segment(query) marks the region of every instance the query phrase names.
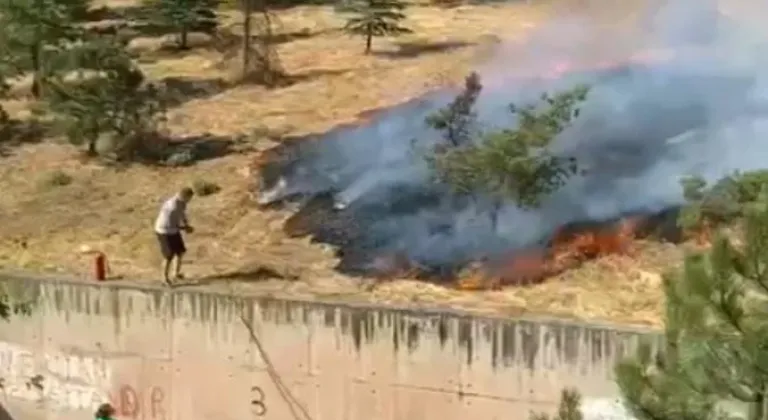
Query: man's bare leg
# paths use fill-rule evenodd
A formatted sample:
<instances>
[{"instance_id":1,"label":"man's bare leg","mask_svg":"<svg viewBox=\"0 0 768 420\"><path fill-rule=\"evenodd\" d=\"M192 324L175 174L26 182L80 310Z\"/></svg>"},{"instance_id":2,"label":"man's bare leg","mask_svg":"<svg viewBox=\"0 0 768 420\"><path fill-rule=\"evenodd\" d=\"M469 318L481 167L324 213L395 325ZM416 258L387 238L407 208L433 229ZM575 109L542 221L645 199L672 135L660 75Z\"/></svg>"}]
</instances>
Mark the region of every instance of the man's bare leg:
<instances>
[{"instance_id":1,"label":"man's bare leg","mask_svg":"<svg viewBox=\"0 0 768 420\"><path fill-rule=\"evenodd\" d=\"M181 271L182 267L183 259L183 254L179 254L176 256L175 263L175 278L178 279L182 279L183 275Z\"/></svg>"},{"instance_id":2,"label":"man's bare leg","mask_svg":"<svg viewBox=\"0 0 768 420\"><path fill-rule=\"evenodd\" d=\"M171 281L169 276L172 260L172 258L168 258L164 260L163 275L163 281L169 285L171 284Z\"/></svg>"}]
</instances>

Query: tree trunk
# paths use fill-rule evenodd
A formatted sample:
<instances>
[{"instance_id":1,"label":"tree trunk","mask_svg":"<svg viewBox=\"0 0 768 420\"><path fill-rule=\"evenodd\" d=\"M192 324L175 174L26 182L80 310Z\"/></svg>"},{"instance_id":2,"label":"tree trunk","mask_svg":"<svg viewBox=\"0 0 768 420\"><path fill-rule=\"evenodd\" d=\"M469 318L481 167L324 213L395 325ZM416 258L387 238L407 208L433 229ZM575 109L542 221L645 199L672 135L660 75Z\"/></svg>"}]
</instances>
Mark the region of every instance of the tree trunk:
<instances>
[{"instance_id":1,"label":"tree trunk","mask_svg":"<svg viewBox=\"0 0 768 420\"><path fill-rule=\"evenodd\" d=\"M185 50L189 48L188 45L188 27L185 25L186 26L182 26L180 31L179 46L180 49Z\"/></svg>"},{"instance_id":2,"label":"tree trunk","mask_svg":"<svg viewBox=\"0 0 768 420\"><path fill-rule=\"evenodd\" d=\"M252 11L252 0L241 0L243 5L243 9L242 11L244 16L243 25L244 29L243 42L243 63L243 77L245 77L249 74L250 70L251 46L251 27L252 21L251 17Z\"/></svg>"},{"instance_id":3,"label":"tree trunk","mask_svg":"<svg viewBox=\"0 0 768 420\"><path fill-rule=\"evenodd\" d=\"M42 95L42 59L41 55L42 49L42 22L38 22L35 26L30 53L30 57L33 75L33 79L31 89L31 93L35 99L39 99ZM44 7L42 0L36 0L34 4L37 12L41 12Z\"/></svg>"},{"instance_id":4,"label":"tree trunk","mask_svg":"<svg viewBox=\"0 0 768 420\"><path fill-rule=\"evenodd\" d=\"M766 413L766 395L763 393L758 393L754 403L749 404L748 415L748 420L766 420L766 416L768 413Z\"/></svg>"},{"instance_id":5,"label":"tree trunk","mask_svg":"<svg viewBox=\"0 0 768 420\"><path fill-rule=\"evenodd\" d=\"M94 157L98 155L97 148L96 149L97 141L97 137L91 137L88 141L87 151L86 155L89 157Z\"/></svg>"},{"instance_id":6,"label":"tree trunk","mask_svg":"<svg viewBox=\"0 0 768 420\"><path fill-rule=\"evenodd\" d=\"M373 31L372 24L368 23L367 26L366 43L365 54L370 54L372 45Z\"/></svg>"},{"instance_id":7,"label":"tree trunk","mask_svg":"<svg viewBox=\"0 0 768 420\"><path fill-rule=\"evenodd\" d=\"M31 90L32 95L35 99L39 99L42 93L42 89L41 72L42 72L41 65L40 49L36 43L31 49L30 53L30 57L33 75Z\"/></svg>"}]
</instances>

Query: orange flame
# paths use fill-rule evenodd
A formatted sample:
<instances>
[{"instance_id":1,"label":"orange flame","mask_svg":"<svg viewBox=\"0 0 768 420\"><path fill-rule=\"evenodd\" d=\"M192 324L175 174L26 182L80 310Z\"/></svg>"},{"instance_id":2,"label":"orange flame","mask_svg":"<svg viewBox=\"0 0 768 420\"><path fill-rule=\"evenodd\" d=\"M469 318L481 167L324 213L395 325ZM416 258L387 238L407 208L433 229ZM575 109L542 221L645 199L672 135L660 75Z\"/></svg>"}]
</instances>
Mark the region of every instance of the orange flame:
<instances>
[{"instance_id":1,"label":"orange flame","mask_svg":"<svg viewBox=\"0 0 768 420\"><path fill-rule=\"evenodd\" d=\"M533 251L516 255L493 270L493 276L475 268L457 281L456 287L463 290L495 289L505 285L518 285L533 284L577 266L588 260L612 254L630 254L633 250L633 245L641 219L637 218L630 218L604 229L583 232L569 235L562 231L556 234L548 251Z\"/></svg>"}]
</instances>

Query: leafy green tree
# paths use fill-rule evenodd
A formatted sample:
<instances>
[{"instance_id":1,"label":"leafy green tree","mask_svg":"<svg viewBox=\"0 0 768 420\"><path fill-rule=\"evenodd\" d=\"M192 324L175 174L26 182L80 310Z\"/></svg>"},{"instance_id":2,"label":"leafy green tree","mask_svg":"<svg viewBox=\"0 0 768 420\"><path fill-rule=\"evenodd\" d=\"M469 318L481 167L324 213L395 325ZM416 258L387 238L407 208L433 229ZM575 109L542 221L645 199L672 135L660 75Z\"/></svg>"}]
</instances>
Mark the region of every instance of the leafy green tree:
<instances>
[{"instance_id":1,"label":"leafy green tree","mask_svg":"<svg viewBox=\"0 0 768 420\"><path fill-rule=\"evenodd\" d=\"M481 132L475 123L476 118L473 108L482 88L477 74L471 74L466 81L464 91L446 108L426 120L430 125L443 133L444 140L427 156L427 160L437 181L449 185L459 194L484 194L493 198L497 204L504 199L510 199L522 206L535 208L543 197L557 190L572 176L578 173L578 165L574 158L557 156L549 151L549 145L579 114L579 106L586 98L589 89L582 85L554 95L542 94L539 104L521 107L510 104L511 117L515 119L516 127L487 133Z\"/></svg>"},{"instance_id":2,"label":"leafy green tree","mask_svg":"<svg viewBox=\"0 0 768 420\"><path fill-rule=\"evenodd\" d=\"M644 343L637 358L623 362L617 368L617 380L631 412L640 420L700 420L733 418L735 413L723 411L728 406L745 408L747 420L768 420L768 288L768 184L764 183L754 202L742 204L739 234L718 232L709 251L688 254L682 268L664 278L666 300L665 345L658 350L648 343Z\"/></svg>"},{"instance_id":3,"label":"leafy green tree","mask_svg":"<svg viewBox=\"0 0 768 420\"><path fill-rule=\"evenodd\" d=\"M213 33L218 26L218 16L216 12L217 4L217 0L146 0L149 10L150 20L162 26L174 28L178 35L177 41L177 45L179 49L185 50L189 48L188 41L188 36L190 32L196 30L208 33Z\"/></svg>"},{"instance_id":4,"label":"leafy green tree","mask_svg":"<svg viewBox=\"0 0 768 420\"><path fill-rule=\"evenodd\" d=\"M365 53L369 54L371 50L373 37L390 36L394 36L413 32L400 24L407 17L403 12L407 5L402 0L353 0L347 5L340 8L340 12L352 15L347 21L344 30L351 34L364 36L366 41Z\"/></svg>"},{"instance_id":5,"label":"leafy green tree","mask_svg":"<svg viewBox=\"0 0 768 420\"><path fill-rule=\"evenodd\" d=\"M83 31L75 22L83 15L88 4L85 0L0 0L0 51L13 59L5 59L5 65L10 67L17 73L31 71L33 78L31 92L37 99L41 96L44 83L51 75L72 70L65 68L59 68L52 64L63 62L55 57L66 53L68 46L82 37Z\"/></svg>"},{"instance_id":6,"label":"leafy green tree","mask_svg":"<svg viewBox=\"0 0 768 420\"><path fill-rule=\"evenodd\" d=\"M73 144L86 146L88 155L94 156L99 153L97 146L99 139L105 135L111 136L115 157L119 160L133 160L147 145L146 141L153 138L157 130L157 124L163 120L166 108L162 93L153 85L145 82L144 74L121 45L109 40L103 40L84 44L74 55L83 67L90 67L96 72L83 74L77 81L61 78L51 79L46 102L64 130L69 141Z\"/></svg>"}]
</instances>

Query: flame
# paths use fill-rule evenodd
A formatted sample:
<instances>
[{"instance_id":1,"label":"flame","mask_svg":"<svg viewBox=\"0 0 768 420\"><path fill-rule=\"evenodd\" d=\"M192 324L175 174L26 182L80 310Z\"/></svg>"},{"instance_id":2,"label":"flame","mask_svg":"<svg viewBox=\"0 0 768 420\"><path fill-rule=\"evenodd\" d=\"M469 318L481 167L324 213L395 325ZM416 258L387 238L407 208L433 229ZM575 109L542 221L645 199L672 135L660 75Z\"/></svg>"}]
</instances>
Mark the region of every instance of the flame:
<instances>
[{"instance_id":1,"label":"flame","mask_svg":"<svg viewBox=\"0 0 768 420\"><path fill-rule=\"evenodd\" d=\"M502 262L497 268L483 270L475 267L456 281L456 288L464 290L472 290L495 289L505 285L518 285L533 284L577 266L588 260L612 254L631 254L634 250L633 245L641 222L641 218L630 218L606 228L570 234L562 230L555 235L551 246L548 250L524 252Z\"/></svg>"}]
</instances>

